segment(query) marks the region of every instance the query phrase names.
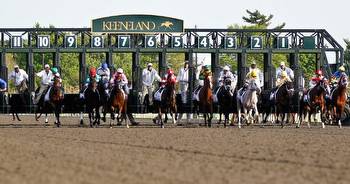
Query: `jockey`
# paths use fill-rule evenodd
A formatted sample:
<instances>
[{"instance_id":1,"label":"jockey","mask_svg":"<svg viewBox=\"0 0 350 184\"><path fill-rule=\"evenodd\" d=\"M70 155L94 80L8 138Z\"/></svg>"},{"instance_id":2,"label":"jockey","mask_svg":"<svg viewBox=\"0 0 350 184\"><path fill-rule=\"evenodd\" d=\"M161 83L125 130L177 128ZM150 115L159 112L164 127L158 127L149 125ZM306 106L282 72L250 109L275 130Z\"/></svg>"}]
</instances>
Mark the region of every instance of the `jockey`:
<instances>
[{"instance_id":1,"label":"jockey","mask_svg":"<svg viewBox=\"0 0 350 184\"><path fill-rule=\"evenodd\" d=\"M205 74L208 72L210 72L209 65L205 65L201 64L200 67L201 65L201 69L198 75L198 85L196 89L195 90L194 94L197 94L204 84Z\"/></svg>"},{"instance_id":2,"label":"jockey","mask_svg":"<svg viewBox=\"0 0 350 184\"><path fill-rule=\"evenodd\" d=\"M237 77L237 75L235 75L231 72L229 67L228 66L224 66L226 67L223 67L223 71L220 72L219 81L219 85L220 87L224 85L225 79L230 79L231 81L231 86L232 88L237 85L235 83L238 81L234 79L238 78Z\"/></svg>"},{"instance_id":3,"label":"jockey","mask_svg":"<svg viewBox=\"0 0 350 184\"><path fill-rule=\"evenodd\" d=\"M6 81L0 78L0 92L4 92L7 91L7 85Z\"/></svg>"},{"instance_id":4,"label":"jockey","mask_svg":"<svg viewBox=\"0 0 350 184\"><path fill-rule=\"evenodd\" d=\"M36 77L37 76L41 78L40 86L38 92L37 92L34 100L34 104L37 104L39 101L41 97L48 88L54 76L53 75L52 71L50 70L50 66L47 64L45 64L44 69L38 73L36 73Z\"/></svg>"},{"instance_id":5,"label":"jockey","mask_svg":"<svg viewBox=\"0 0 350 184\"><path fill-rule=\"evenodd\" d=\"M309 88L313 88L315 86L321 81L325 79L325 76L324 78L322 70L317 70L316 69L315 74L311 79L309 83Z\"/></svg>"},{"instance_id":6,"label":"jockey","mask_svg":"<svg viewBox=\"0 0 350 184\"><path fill-rule=\"evenodd\" d=\"M14 67L14 71L12 71L9 78L13 80L14 82L14 84L18 92L21 93L25 91L28 88L26 82L28 79L28 74L22 69L20 69L18 65L15 65Z\"/></svg>"},{"instance_id":7,"label":"jockey","mask_svg":"<svg viewBox=\"0 0 350 184\"><path fill-rule=\"evenodd\" d=\"M246 77L246 79L249 79L249 77L247 77L247 76L251 76L250 75L249 73L253 71L255 71L257 76L256 78L259 82L260 87L264 86L263 85L263 74L259 68L258 69L256 63L254 60L251 64L251 66L250 66L248 74L247 73Z\"/></svg>"},{"instance_id":8,"label":"jockey","mask_svg":"<svg viewBox=\"0 0 350 184\"><path fill-rule=\"evenodd\" d=\"M177 81L175 74L174 76L174 71L173 70L169 68L167 71L165 78L166 77L167 84L175 84Z\"/></svg>"},{"instance_id":9,"label":"jockey","mask_svg":"<svg viewBox=\"0 0 350 184\"><path fill-rule=\"evenodd\" d=\"M294 74L293 70L288 67L285 66L285 62L280 62L280 66L281 67L277 68L276 73L276 79L277 79L282 77L280 76L284 70L286 72L290 80L294 80Z\"/></svg>"},{"instance_id":10,"label":"jockey","mask_svg":"<svg viewBox=\"0 0 350 184\"><path fill-rule=\"evenodd\" d=\"M110 79L110 68L109 70L108 66L106 62L103 62L99 68L98 67L96 74L97 72L97 76L98 74L101 78L102 84L103 82L104 89L107 89L108 87L108 83Z\"/></svg>"},{"instance_id":11,"label":"jockey","mask_svg":"<svg viewBox=\"0 0 350 184\"><path fill-rule=\"evenodd\" d=\"M270 97L270 100L273 100L275 97L277 90L278 89L286 82L292 82L292 81L288 75L289 74L285 71L281 71L276 81L276 87L272 89Z\"/></svg>"},{"instance_id":12,"label":"jockey","mask_svg":"<svg viewBox=\"0 0 350 184\"><path fill-rule=\"evenodd\" d=\"M89 71L89 75L86 79L85 83L85 87L87 87L90 83L92 79L95 79L97 83L101 80L101 79L100 75L98 75L95 68L93 67L91 67Z\"/></svg>"},{"instance_id":13,"label":"jockey","mask_svg":"<svg viewBox=\"0 0 350 184\"><path fill-rule=\"evenodd\" d=\"M338 71L337 71L332 75L331 84L335 86L337 85L339 79L343 76L347 77L346 73L345 72L345 68L344 66L340 66L338 69Z\"/></svg>"},{"instance_id":14,"label":"jockey","mask_svg":"<svg viewBox=\"0 0 350 184\"><path fill-rule=\"evenodd\" d=\"M126 95L130 94L129 93L129 89L127 85L128 85L128 80L125 74L124 73L122 68L118 68L116 72L115 72L110 80L111 87L112 86L113 86L117 83L119 82L120 85L122 85L122 87Z\"/></svg>"},{"instance_id":15,"label":"jockey","mask_svg":"<svg viewBox=\"0 0 350 184\"><path fill-rule=\"evenodd\" d=\"M61 88L62 80L59 73L58 74L58 69L55 67L54 66L51 70L51 71L53 75L53 79L52 77L50 84L49 82L49 87L44 97L44 101L46 102L49 101L49 95L55 80L56 79L58 79L59 83L60 84L58 84Z\"/></svg>"}]
</instances>

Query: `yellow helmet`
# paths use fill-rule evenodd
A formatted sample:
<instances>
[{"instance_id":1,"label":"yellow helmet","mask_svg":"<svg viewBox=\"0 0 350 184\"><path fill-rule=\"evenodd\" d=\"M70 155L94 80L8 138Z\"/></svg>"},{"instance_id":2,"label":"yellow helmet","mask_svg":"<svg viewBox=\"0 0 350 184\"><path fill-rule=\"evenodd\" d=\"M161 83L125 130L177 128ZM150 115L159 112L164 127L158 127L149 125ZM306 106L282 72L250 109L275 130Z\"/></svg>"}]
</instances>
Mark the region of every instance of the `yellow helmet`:
<instances>
[{"instance_id":1,"label":"yellow helmet","mask_svg":"<svg viewBox=\"0 0 350 184\"><path fill-rule=\"evenodd\" d=\"M344 66L340 66L338 70L342 72L345 72L345 67Z\"/></svg>"},{"instance_id":2,"label":"yellow helmet","mask_svg":"<svg viewBox=\"0 0 350 184\"><path fill-rule=\"evenodd\" d=\"M287 72L286 71L282 71L281 73L281 77L284 78L288 77L287 76Z\"/></svg>"},{"instance_id":3,"label":"yellow helmet","mask_svg":"<svg viewBox=\"0 0 350 184\"><path fill-rule=\"evenodd\" d=\"M250 75L251 75L252 78L256 78L257 76L257 71L256 70L252 70Z\"/></svg>"}]
</instances>

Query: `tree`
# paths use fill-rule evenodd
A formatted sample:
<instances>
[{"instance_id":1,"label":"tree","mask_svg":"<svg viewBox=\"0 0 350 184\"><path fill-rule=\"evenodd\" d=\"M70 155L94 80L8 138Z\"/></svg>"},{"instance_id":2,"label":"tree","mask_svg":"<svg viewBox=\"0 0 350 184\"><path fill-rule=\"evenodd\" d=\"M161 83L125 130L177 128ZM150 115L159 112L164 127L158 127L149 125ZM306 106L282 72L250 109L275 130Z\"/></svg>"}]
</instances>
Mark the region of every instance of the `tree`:
<instances>
[{"instance_id":1,"label":"tree","mask_svg":"<svg viewBox=\"0 0 350 184\"><path fill-rule=\"evenodd\" d=\"M271 24L271 21L274 16L272 14L268 15L265 15L261 13L257 10L253 11L247 10L246 11L248 14L248 16L243 16L242 19L247 23L251 24L256 28L264 29L268 28ZM274 28L275 29L282 29L285 25L285 23L283 23Z\"/></svg>"},{"instance_id":2,"label":"tree","mask_svg":"<svg viewBox=\"0 0 350 184\"><path fill-rule=\"evenodd\" d=\"M344 53L344 59L347 64L349 64L350 60L350 39L344 39L345 44L346 42L346 47Z\"/></svg>"}]
</instances>

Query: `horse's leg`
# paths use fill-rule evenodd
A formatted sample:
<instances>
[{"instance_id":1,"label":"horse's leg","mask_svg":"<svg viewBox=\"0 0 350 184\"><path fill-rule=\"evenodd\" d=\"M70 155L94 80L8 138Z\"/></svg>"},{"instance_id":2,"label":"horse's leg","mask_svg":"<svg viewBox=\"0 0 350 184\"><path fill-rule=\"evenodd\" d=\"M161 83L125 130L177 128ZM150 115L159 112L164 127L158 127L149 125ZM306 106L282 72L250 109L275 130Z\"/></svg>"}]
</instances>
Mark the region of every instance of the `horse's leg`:
<instances>
[{"instance_id":1,"label":"horse's leg","mask_svg":"<svg viewBox=\"0 0 350 184\"><path fill-rule=\"evenodd\" d=\"M88 113L89 121L91 129L93 126L92 120L93 112L92 114L92 109L89 108Z\"/></svg>"},{"instance_id":2,"label":"horse's leg","mask_svg":"<svg viewBox=\"0 0 350 184\"><path fill-rule=\"evenodd\" d=\"M311 110L309 110L308 113L308 123L307 121L308 128L310 128L311 116L313 114Z\"/></svg>"},{"instance_id":3,"label":"horse's leg","mask_svg":"<svg viewBox=\"0 0 350 184\"><path fill-rule=\"evenodd\" d=\"M164 124L162 118L162 112L160 106L158 110L158 115L160 122L161 128L164 128ZM165 116L166 118L166 113Z\"/></svg>"},{"instance_id":4,"label":"horse's leg","mask_svg":"<svg viewBox=\"0 0 350 184\"><path fill-rule=\"evenodd\" d=\"M325 128L325 122L324 124L325 121L325 117L324 119L325 113L325 106L323 105L321 105L321 110L320 114L321 118L322 128Z\"/></svg>"},{"instance_id":5,"label":"horse's leg","mask_svg":"<svg viewBox=\"0 0 350 184\"><path fill-rule=\"evenodd\" d=\"M337 117L338 127L341 128L342 128L341 119L341 115L344 110L344 107L338 107L337 112Z\"/></svg>"},{"instance_id":6,"label":"horse's leg","mask_svg":"<svg viewBox=\"0 0 350 184\"><path fill-rule=\"evenodd\" d=\"M241 128L241 108L239 103L241 102L237 102L237 106L238 118L238 128Z\"/></svg>"},{"instance_id":7,"label":"horse's leg","mask_svg":"<svg viewBox=\"0 0 350 184\"><path fill-rule=\"evenodd\" d=\"M45 124L48 124L48 117L46 112L45 115Z\"/></svg>"},{"instance_id":8,"label":"horse's leg","mask_svg":"<svg viewBox=\"0 0 350 184\"><path fill-rule=\"evenodd\" d=\"M96 110L96 116L95 120L96 122L96 126L99 126L100 124L100 120L101 118L100 114L99 107L97 104L95 108Z\"/></svg>"},{"instance_id":9,"label":"horse's leg","mask_svg":"<svg viewBox=\"0 0 350 184\"><path fill-rule=\"evenodd\" d=\"M113 123L114 125L115 116L114 109L115 108L111 107L110 112L110 117L111 115L110 120L110 128L112 128Z\"/></svg>"},{"instance_id":10,"label":"horse's leg","mask_svg":"<svg viewBox=\"0 0 350 184\"><path fill-rule=\"evenodd\" d=\"M83 112L81 110L80 115L80 126L83 126L84 122L83 124Z\"/></svg>"},{"instance_id":11,"label":"horse's leg","mask_svg":"<svg viewBox=\"0 0 350 184\"><path fill-rule=\"evenodd\" d=\"M55 112L56 126L59 127L60 127L60 122L59 115L59 111L57 107L55 107Z\"/></svg>"}]
</instances>

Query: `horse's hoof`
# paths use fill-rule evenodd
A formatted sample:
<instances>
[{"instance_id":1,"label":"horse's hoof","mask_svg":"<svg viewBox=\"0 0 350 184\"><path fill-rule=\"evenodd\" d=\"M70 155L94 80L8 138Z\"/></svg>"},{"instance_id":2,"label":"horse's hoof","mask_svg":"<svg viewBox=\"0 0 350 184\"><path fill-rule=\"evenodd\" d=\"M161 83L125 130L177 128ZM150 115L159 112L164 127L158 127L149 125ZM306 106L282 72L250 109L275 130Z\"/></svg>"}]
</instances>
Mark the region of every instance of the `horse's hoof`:
<instances>
[{"instance_id":1,"label":"horse's hoof","mask_svg":"<svg viewBox=\"0 0 350 184\"><path fill-rule=\"evenodd\" d=\"M103 122L106 122L106 118L104 117L101 118Z\"/></svg>"},{"instance_id":2,"label":"horse's hoof","mask_svg":"<svg viewBox=\"0 0 350 184\"><path fill-rule=\"evenodd\" d=\"M133 126L135 126L139 125L139 123L134 121L135 122L131 122L132 127Z\"/></svg>"},{"instance_id":3,"label":"horse's hoof","mask_svg":"<svg viewBox=\"0 0 350 184\"><path fill-rule=\"evenodd\" d=\"M156 119L152 119L153 123L156 124L157 124L157 123Z\"/></svg>"},{"instance_id":4,"label":"horse's hoof","mask_svg":"<svg viewBox=\"0 0 350 184\"><path fill-rule=\"evenodd\" d=\"M80 124L82 127L83 123L83 120L80 120Z\"/></svg>"},{"instance_id":5,"label":"horse's hoof","mask_svg":"<svg viewBox=\"0 0 350 184\"><path fill-rule=\"evenodd\" d=\"M121 123L117 123L117 126L121 126L122 124Z\"/></svg>"}]
</instances>

